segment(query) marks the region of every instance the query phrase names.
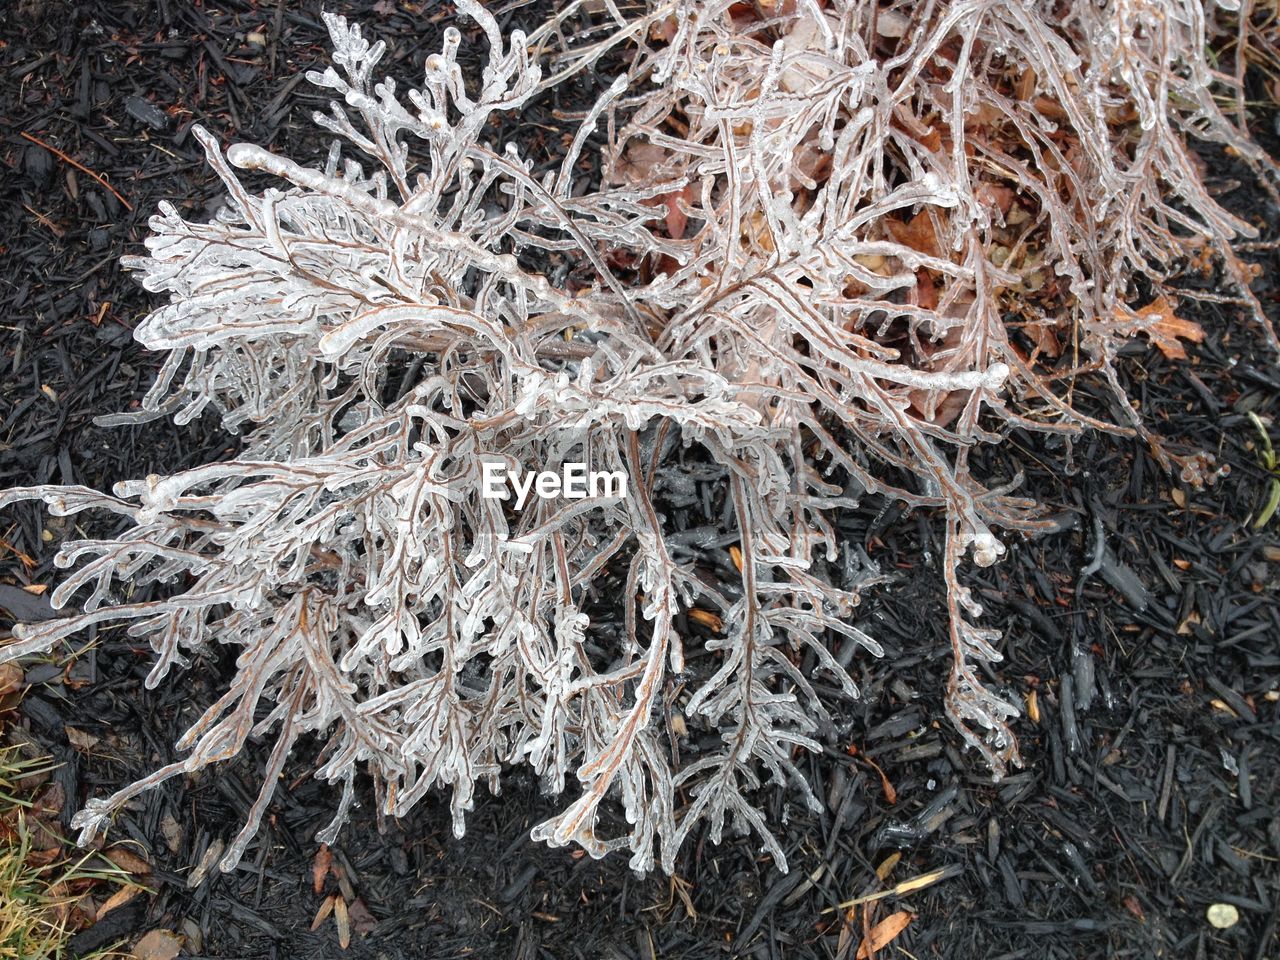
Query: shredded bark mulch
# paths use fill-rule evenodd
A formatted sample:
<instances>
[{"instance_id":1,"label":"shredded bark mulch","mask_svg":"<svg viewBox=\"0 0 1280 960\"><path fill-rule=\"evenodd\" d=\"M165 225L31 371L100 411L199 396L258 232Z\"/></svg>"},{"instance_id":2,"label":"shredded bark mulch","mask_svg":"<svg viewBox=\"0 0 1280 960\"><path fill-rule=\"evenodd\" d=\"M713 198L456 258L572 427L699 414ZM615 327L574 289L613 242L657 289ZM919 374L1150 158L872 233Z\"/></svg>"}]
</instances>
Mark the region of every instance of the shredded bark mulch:
<instances>
[{"instance_id":1,"label":"shredded bark mulch","mask_svg":"<svg viewBox=\"0 0 1280 960\"><path fill-rule=\"evenodd\" d=\"M188 957L316 957L851 958L877 923L909 923L877 956L968 958L1165 957L1266 958L1280 955L1280 605L1276 601L1279 519L1261 531L1251 527L1269 487L1249 413L1280 414L1280 371L1261 338L1228 304L1185 307L1208 333L1189 361L1171 361L1136 344L1124 364L1130 395L1170 451L1210 451L1231 473L1201 492L1160 471L1146 442L1097 434L1069 444L1016 434L986 457L984 476L1025 474L1024 487L1053 510L1059 532L1013 545L1009 558L969 578L1004 637L1005 660L991 680L1022 701L1022 769L995 785L942 717L948 653L935 518L869 496L840 531L891 576L863 602L861 625L885 645L886 657L853 665L863 696L839 714L808 769L825 810L814 815L781 788L764 794L793 868L782 876L750 839L690 843L676 877L632 875L623 856L598 861L531 843L527 830L558 807L518 771L496 797L480 796L463 839L452 837L446 797L427 798L407 821L378 823L369 795L331 852L312 839L333 814L335 794L293 768L242 868L226 877L208 866L243 823L269 745L256 745L232 765L150 792L116 821L112 840L133 839L152 867L140 880L156 893L112 911L77 935L77 952L160 927L184 934ZM160 198L189 211L217 205L220 191L189 132L192 122L307 160L327 148L308 117L325 102L301 77L328 54L316 3L18 2L0 12L0 247L0 484L79 483L97 487L230 455L236 443L213 423L98 429L91 417L135 404L158 365L130 336L150 300L119 268L120 254L137 251ZM103 795L174 757L173 741L227 681L229 661L214 657L147 693L148 650L108 632L68 670L37 663L15 722L58 760L68 819L88 795ZM338 3L390 45L390 70L410 82L455 16L450 5ZM0 584L51 584L55 546L76 530L28 504L0 517ZM1216 190L1275 241L1280 213L1229 160L1210 155ZM547 106L511 122L526 152L559 133ZM43 615L42 598L0 586L6 619ZM1265 270L1254 288L1270 309L1277 303L1275 247L1252 253ZM1234 906L1238 922L1220 930L1206 919L1211 904ZM1257 112L1258 135L1274 148L1273 112ZM536 23L538 9L511 3L506 20ZM1095 409L1114 404L1099 388ZM351 944L339 945L343 915Z\"/></svg>"}]
</instances>

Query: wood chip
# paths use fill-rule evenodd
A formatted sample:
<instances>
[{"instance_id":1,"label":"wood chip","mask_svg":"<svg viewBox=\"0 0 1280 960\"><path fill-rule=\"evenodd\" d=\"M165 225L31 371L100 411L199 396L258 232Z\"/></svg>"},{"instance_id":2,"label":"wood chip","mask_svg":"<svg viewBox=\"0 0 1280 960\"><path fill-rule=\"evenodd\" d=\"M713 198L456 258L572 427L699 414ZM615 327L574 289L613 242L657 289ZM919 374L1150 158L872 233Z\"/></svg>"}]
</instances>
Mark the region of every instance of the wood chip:
<instances>
[{"instance_id":1,"label":"wood chip","mask_svg":"<svg viewBox=\"0 0 1280 960\"><path fill-rule=\"evenodd\" d=\"M130 901L144 889L138 885L129 883L123 886L110 896L97 910L95 920L99 920L116 908Z\"/></svg>"}]
</instances>

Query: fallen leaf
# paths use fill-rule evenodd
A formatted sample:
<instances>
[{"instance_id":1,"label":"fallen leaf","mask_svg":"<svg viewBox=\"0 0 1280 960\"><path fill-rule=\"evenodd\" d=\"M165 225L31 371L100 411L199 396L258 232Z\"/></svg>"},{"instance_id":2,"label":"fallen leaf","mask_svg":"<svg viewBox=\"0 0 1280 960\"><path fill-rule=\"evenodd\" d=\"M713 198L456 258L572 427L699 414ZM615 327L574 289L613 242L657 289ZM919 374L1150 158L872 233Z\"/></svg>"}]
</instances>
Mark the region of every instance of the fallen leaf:
<instances>
[{"instance_id":1,"label":"fallen leaf","mask_svg":"<svg viewBox=\"0 0 1280 960\"><path fill-rule=\"evenodd\" d=\"M856 960L865 960L892 942L907 926L915 916L907 911L900 911L890 915L878 923L872 928L868 937L863 942L856 955Z\"/></svg>"},{"instance_id":2,"label":"fallen leaf","mask_svg":"<svg viewBox=\"0 0 1280 960\"><path fill-rule=\"evenodd\" d=\"M926 255L934 257L941 256L932 215L927 207L908 221L904 222L891 217L885 218L883 222L894 241Z\"/></svg>"},{"instance_id":3,"label":"fallen leaf","mask_svg":"<svg viewBox=\"0 0 1280 960\"><path fill-rule=\"evenodd\" d=\"M878 764L864 754L862 759L872 767L877 773L881 780L882 789L886 802L891 805L896 804L897 800L896 790L892 785L887 776Z\"/></svg>"},{"instance_id":4,"label":"fallen leaf","mask_svg":"<svg viewBox=\"0 0 1280 960\"><path fill-rule=\"evenodd\" d=\"M682 739L688 737L688 729L687 722L683 714L679 710L673 709L670 718L670 732L676 737Z\"/></svg>"},{"instance_id":5,"label":"fallen leaf","mask_svg":"<svg viewBox=\"0 0 1280 960\"><path fill-rule=\"evenodd\" d=\"M723 621L719 616L711 612L698 608L691 608L688 614L689 618L696 623L718 633L723 630Z\"/></svg>"},{"instance_id":6,"label":"fallen leaf","mask_svg":"<svg viewBox=\"0 0 1280 960\"><path fill-rule=\"evenodd\" d=\"M975 197L981 204L999 212L1003 216L1009 212L1015 197L1014 189L1007 186L984 181L978 185L975 191Z\"/></svg>"},{"instance_id":7,"label":"fallen leaf","mask_svg":"<svg viewBox=\"0 0 1280 960\"><path fill-rule=\"evenodd\" d=\"M935 390L908 390L908 396L911 402L911 409L927 422L943 427L950 425L963 411L971 396L971 391L965 390L948 391L939 396Z\"/></svg>"},{"instance_id":8,"label":"fallen leaf","mask_svg":"<svg viewBox=\"0 0 1280 960\"><path fill-rule=\"evenodd\" d=\"M743 229L742 241L749 248L757 248L767 254L772 254L775 249L773 234L768 221L764 214L757 211L742 221Z\"/></svg>"},{"instance_id":9,"label":"fallen leaf","mask_svg":"<svg viewBox=\"0 0 1280 960\"><path fill-rule=\"evenodd\" d=\"M54 782L47 787L40 795L30 809L30 815L42 821L50 821L55 820L61 815L66 802L65 790L60 783Z\"/></svg>"},{"instance_id":10,"label":"fallen leaf","mask_svg":"<svg viewBox=\"0 0 1280 960\"><path fill-rule=\"evenodd\" d=\"M63 852L60 844L43 849L30 849L26 855L24 861L27 866L38 869L48 866L58 860Z\"/></svg>"},{"instance_id":11,"label":"fallen leaf","mask_svg":"<svg viewBox=\"0 0 1280 960\"><path fill-rule=\"evenodd\" d=\"M1149 321L1142 329L1161 352L1169 359L1185 359L1187 354L1179 338L1197 343L1203 342L1205 335L1203 328L1193 321L1183 319L1177 316L1167 298L1160 296L1150 303L1134 312L1140 320Z\"/></svg>"},{"instance_id":12,"label":"fallen leaf","mask_svg":"<svg viewBox=\"0 0 1280 960\"><path fill-rule=\"evenodd\" d=\"M1062 347L1055 331L1050 325L1042 323L1029 323L1022 328L1041 353L1052 359L1056 359L1061 355Z\"/></svg>"},{"instance_id":13,"label":"fallen leaf","mask_svg":"<svg viewBox=\"0 0 1280 960\"><path fill-rule=\"evenodd\" d=\"M144 875L150 873L152 866L141 856L124 846L117 846L106 849L102 852L104 856L117 866L131 874Z\"/></svg>"},{"instance_id":14,"label":"fallen leaf","mask_svg":"<svg viewBox=\"0 0 1280 960\"><path fill-rule=\"evenodd\" d=\"M336 898L336 895L330 895L323 901L312 922L310 929L314 932L333 911Z\"/></svg>"},{"instance_id":15,"label":"fallen leaf","mask_svg":"<svg viewBox=\"0 0 1280 960\"><path fill-rule=\"evenodd\" d=\"M141 938L135 946L132 953L133 960L175 960L181 951L183 944L183 938L169 931L163 930L152 930Z\"/></svg>"},{"instance_id":16,"label":"fallen leaf","mask_svg":"<svg viewBox=\"0 0 1280 960\"><path fill-rule=\"evenodd\" d=\"M645 141L633 140L627 146L616 170L622 182L641 183L652 180L669 157L668 151L664 148Z\"/></svg>"},{"instance_id":17,"label":"fallen leaf","mask_svg":"<svg viewBox=\"0 0 1280 960\"><path fill-rule=\"evenodd\" d=\"M657 198L658 202L665 205L666 210L665 223L668 234L672 239L681 239L684 235L688 219L687 215L680 207L680 200L687 205L692 204L694 197L694 190L692 184L688 184L679 190L662 195Z\"/></svg>"},{"instance_id":18,"label":"fallen leaf","mask_svg":"<svg viewBox=\"0 0 1280 960\"><path fill-rule=\"evenodd\" d=\"M881 882L885 881L901 859L901 852L896 851L887 857L876 869L876 875Z\"/></svg>"},{"instance_id":19,"label":"fallen leaf","mask_svg":"<svg viewBox=\"0 0 1280 960\"><path fill-rule=\"evenodd\" d=\"M48 887L49 908L57 919L57 923L66 924L71 923L73 912L79 913L81 917L85 916L82 908L83 898L72 897L70 888L64 880L58 880Z\"/></svg>"},{"instance_id":20,"label":"fallen leaf","mask_svg":"<svg viewBox=\"0 0 1280 960\"><path fill-rule=\"evenodd\" d=\"M793 157L791 183L793 190L800 185L810 189L828 178L832 163L831 155L811 143L802 143L797 149Z\"/></svg>"},{"instance_id":21,"label":"fallen leaf","mask_svg":"<svg viewBox=\"0 0 1280 960\"><path fill-rule=\"evenodd\" d=\"M916 271L916 286L914 290L914 297L916 304L926 310L936 310L939 301L936 286L933 281L931 273L926 269L922 268Z\"/></svg>"},{"instance_id":22,"label":"fallen leaf","mask_svg":"<svg viewBox=\"0 0 1280 960\"><path fill-rule=\"evenodd\" d=\"M351 939L351 930L350 919L346 901L338 896L334 901L334 916L338 931L340 947L345 950L349 947Z\"/></svg>"},{"instance_id":23,"label":"fallen leaf","mask_svg":"<svg viewBox=\"0 0 1280 960\"><path fill-rule=\"evenodd\" d=\"M327 844L322 844L314 859L312 871L313 890L318 896L323 890L324 880L331 867L332 861L332 853Z\"/></svg>"},{"instance_id":24,"label":"fallen leaf","mask_svg":"<svg viewBox=\"0 0 1280 960\"><path fill-rule=\"evenodd\" d=\"M96 736L86 732L66 725L64 729L70 743L74 748L82 752L89 752L99 743L100 739Z\"/></svg>"},{"instance_id":25,"label":"fallen leaf","mask_svg":"<svg viewBox=\"0 0 1280 960\"><path fill-rule=\"evenodd\" d=\"M374 931L377 926L377 921L362 899L357 898L348 905L348 911L351 921L353 930L358 934L364 936Z\"/></svg>"},{"instance_id":26,"label":"fallen leaf","mask_svg":"<svg viewBox=\"0 0 1280 960\"><path fill-rule=\"evenodd\" d=\"M729 550L730 558L737 570L741 573L743 569L743 557L741 549L736 545L730 545Z\"/></svg>"},{"instance_id":27,"label":"fallen leaf","mask_svg":"<svg viewBox=\"0 0 1280 960\"><path fill-rule=\"evenodd\" d=\"M0 697L19 689L22 684L24 672L16 663L8 662L0 665Z\"/></svg>"},{"instance_id":28,"label":"fallen leaf","mask_svg":"<svg viewBox=\"0 0 1280 960\"><path fill-rule=\"evenodd\" d=\"M896 39L905 36L910 28L911 22L905 15L889 10L881 9L875 21L876 33L883 37Z\"/></svg>"},{"instance_id":29,"label":"fallen leaf","mask_svg":"<svg viewBox=\"0 0 1280 960\"><path fill-rule=\"evenodd\" d=\"M661 20L654 22L650 29L650 38L656 41L662 41L669 42L674 39L678 29L678 24L675 16L669 16Z\"/></svg>"},{"instance_id":30,"label":"fallen leaf","mask_svg":"<svg viewBox=\"0 0 1280 960\"><path fill-rule=\"evenodd\" d=\"M803 56L807 54L825 52L826 46L824 27L816 17L804 16L792 20L790 29L782 39L785 63L790 64L783 71L779 81L780 87L788 92L806 94L827 81L832 73L828 58L821 56ZM786 0L780 5L786 7Z\"/></svg>"}]
</instances>

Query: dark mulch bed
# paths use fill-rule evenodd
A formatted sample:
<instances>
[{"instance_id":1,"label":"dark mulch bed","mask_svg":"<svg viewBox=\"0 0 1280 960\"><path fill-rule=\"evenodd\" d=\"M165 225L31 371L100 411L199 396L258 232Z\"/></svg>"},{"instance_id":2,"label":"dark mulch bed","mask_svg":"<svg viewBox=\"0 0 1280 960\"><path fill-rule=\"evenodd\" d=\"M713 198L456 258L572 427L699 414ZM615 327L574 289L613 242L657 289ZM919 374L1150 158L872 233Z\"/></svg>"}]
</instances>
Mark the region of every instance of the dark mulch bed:
<instances>
[{"instance_id":1,"label":"dark mulch bed","mask_svg":"<svg viewBox=\"0 0 1280 960\"><path fill-rule=\"evenodd\" d=\"M119 820L112 836L135 839L151 852L154 898L142 898L80 934L79 947L162 926L187 933L189 953L214 957L837 957L843 901L885 889L875 869L899 853L887 886L941 869L942 879L917 892L877 900L870 922L902 908L919 914L886 955L916 957L1274 957L1279 950L1280 605L1275 602L1277 537L1249 529L1266 488L1246 411L1277 415L1280 373L1258 336L1229 309L1208 305L1197 316L1209 335L1188 364L1136 348L1124 368L1147 419L1175 450L1206 449L1232 468L1229 477L1200 493L1161 473L1144 443L1095 435L1068 448L1021 435L987 458L992 476L1027 471L1027 487L1059 513L1062 532L1016 545L1007 561L973 578L1006 642L999 680L1039 714L1018 722L1026 768L994 785L940 717L946 662L935 524L868 497L843 530L893 576L864 603L865 625L886 645L887 657L858 666L864 699L845 710L810 770L827 810L815 817L778 794L768 804L773 823L784 823L792 873L778 875L751 841L699 842L683 857L679 879L633 876L622 857L598 863L530 843L527 828L555 808L528 778L509 776L501 796L480 798L463 841L452 838L445 802L430 798L407 821L378 825L366 804L332 853L342 878L313 893L314 830L328 820L335 797L295 769L241 870L188 884L193 864L236 833L256 785L262 754L155 792ZM96 486L223 456L235 443L210 424L100 430L90 418L134 403L150 382L157 360L133 344L130 331L149 303L116 262L146 237L146 218L163 197L190 211L217 202L219 190L188 133L192 121L305 158L324 149L307 116L321 102L299 78L326 54L316 4L21 1L0 12L0 197L0 310L0 486L50 481ZM172 740L223 681L216 664L145 694L146 651L108 634L68 684L60 672L35 666L19 722L64 764L57 775L75 806L173 758ZM0 583L51 583L53 544L73 531L29 506L0 520ZM379 3L363 19L392 44L392 70L411 78L454 14L448 6ZM1273 239L1280 212L1219 158L1217 187ZM353 903L358 936L344 953L331 919L311 933L311 918L331 892ZM511 130L529 153L557 130L551 110L522 117ZM1204 919L1211 902L1235 905L1240 923L1218 932ZM1277 299L1271 251L1256 289L1269 307ZM66 726L103 738L91 754L71 748ZM109 179L125 203L36 139ZM512 4L507 16L537 20L533 9Z\"/></svg>"}]
</instances>

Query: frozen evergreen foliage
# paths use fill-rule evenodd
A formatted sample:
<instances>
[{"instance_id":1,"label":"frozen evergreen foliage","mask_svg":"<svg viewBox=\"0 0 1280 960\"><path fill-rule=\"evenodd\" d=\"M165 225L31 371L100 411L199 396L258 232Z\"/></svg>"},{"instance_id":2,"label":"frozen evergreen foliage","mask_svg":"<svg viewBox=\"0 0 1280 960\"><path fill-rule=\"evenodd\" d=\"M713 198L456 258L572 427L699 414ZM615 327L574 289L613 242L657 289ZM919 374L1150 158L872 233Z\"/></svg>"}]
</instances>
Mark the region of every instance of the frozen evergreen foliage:
<instances>
[{"instance_id":1,"label":"frozen evergreen foliage","mask_svg":"<svg viewBox=\"0 0 1280 960\"><path fill-rule=\"evenodd\" d=\"M43 651L91 625L124 625L156 651L149 688L218 643L240 649L231 685L180 741L186 755L77 815L86 837L142 789L236 755L250 736L274 740L259 798L221 865L232 869L257 831L283 767L305 733L317 735L316 775L341 786L332 842L367 770L382 810L400 816L431 789L449 787L459 836L479 780L495 791L504 766L527 763L566 804L534 837L599 855L626 847L636 869L671 868L680 846L700 824L754 831L781 869L787 861L755 799L766 776L817 805L794 760L827 713L800 656L851 697L850 648L881 652L852 620L869 568L836 582L836 513L872 490L941 516L952 660L946 703L952 722L998 775L1018 759L1009 699L983 685L977 667L1001 656L964 581L965 564L992 565L1006 550L999 536L1037 529L1035 504L969 473L969 450L1008 429L1142 431L1136 419L1112 426L1068 404L1068 383L1086 373L1110 378L1118 344L1162 319L1125 305L1138 275L1159 286L1174 263L1208 244L1255 308L1229 241L1250 231L1206 194L1187 138L1224 142L1258 164L1262 156L1215 105L1200 0L1051 4L966 0L903 2L665 3L631 22L612 4L572 4L536 35L506 35L475 0L458 0L487 38L489 63L477 77L459 68L457 29L427 61L421 89L401 92L374 74L384 46L332 15L333 67L307 76L338 99L317 121L338 137L324 170L195 131L229 198L212 223L187 222L167 203L153 220L147 255L128 260L148 289L169 297L135 332L167 361L139 416L187 422L209 408L244 439L236 459L117 485L113 497L80 486L10 489L0 504L41 497L56 516L107 509L132 524L115 539L65 543L55 607L80 602L83 613L17 628L3 660ZM696 447L721 471L742 560L741 583L726 591L674 558L650 484L674 444ZM594 65L629 64L586 117L557 171L536 177L516 144L488 145L485 124ZM511 505L479 496L482 459L546 470L572 460L632 477L628 497ZM625 635L594 643L583 590L607 571L622 571ZM723 617L708 670L686 674L676 614L695 605ZM677 757L661 715L674 708L721 746ZM560 252L595 277L586 289L538 272L544 251ZM592 133L606 141L604 182L585 182L578 163ZM161 583L162 600L121 601L127 584ZM616 802L630 825L597 833L601 810ZM237 170L276 185L251 194Z\"/></svg>"}]
</instances>

